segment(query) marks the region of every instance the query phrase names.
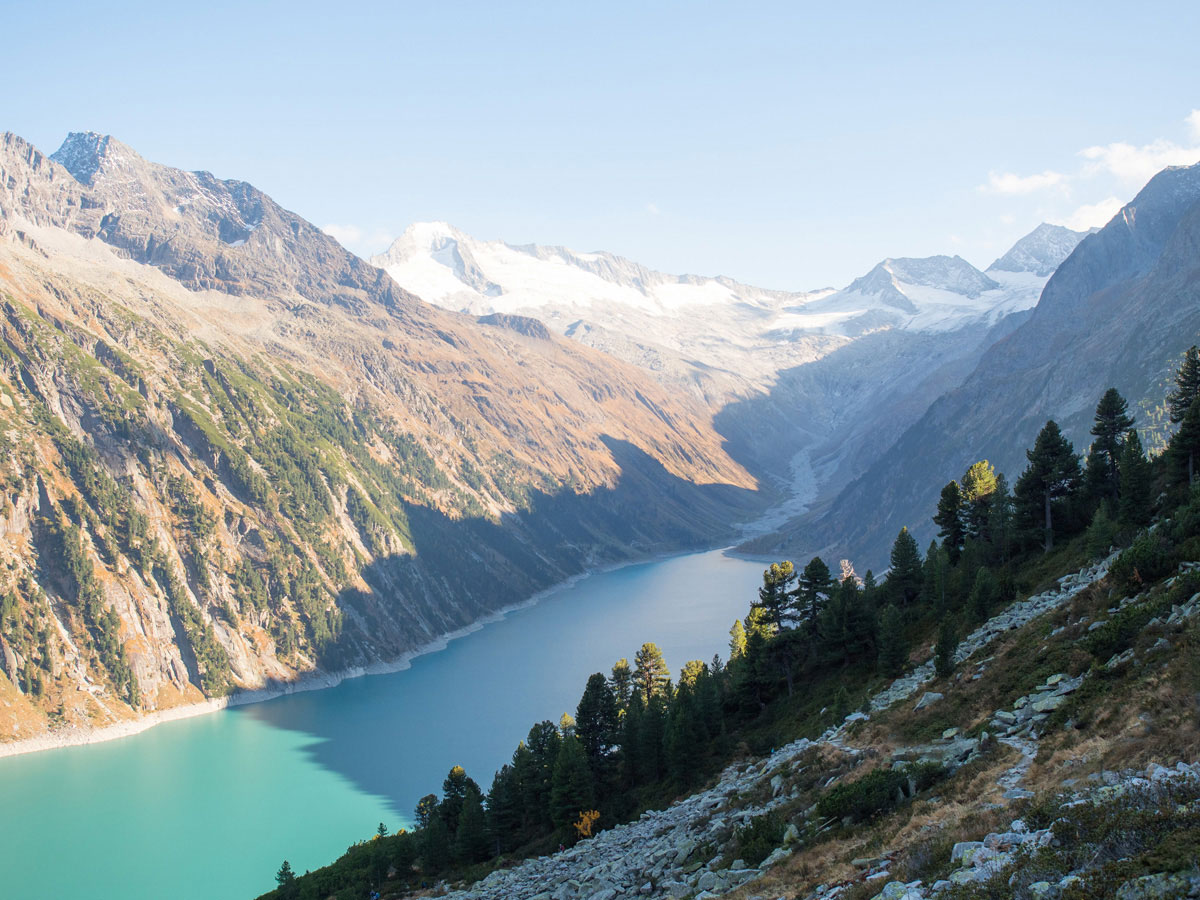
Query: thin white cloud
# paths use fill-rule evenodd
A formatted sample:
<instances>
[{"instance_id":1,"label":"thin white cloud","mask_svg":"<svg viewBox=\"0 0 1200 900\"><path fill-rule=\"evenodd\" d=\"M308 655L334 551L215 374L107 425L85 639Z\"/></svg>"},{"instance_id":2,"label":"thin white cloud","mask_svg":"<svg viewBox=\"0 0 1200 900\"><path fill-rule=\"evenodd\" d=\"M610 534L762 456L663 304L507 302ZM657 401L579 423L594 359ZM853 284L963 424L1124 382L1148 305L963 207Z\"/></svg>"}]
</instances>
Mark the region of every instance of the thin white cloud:
<instances>
[{"instance_id":1,"label":"thin white cloud","mask_svg":"<svg viewBox=\"0 0 1200 900\"><path fill-rule=\"evenodd\" d=\"M645 210L650 214L655 216L660 215L661 211L657 204L653 202L648 202L645 206Z\"/></svg>"},{"instance_id":2,"label":"thin white cloud","mask_svg":"<svg viewBox=\"0 0 1200 900\"><path fill-rule=\"evenodd\" d=\"M1051 224L1063 225L1076 231L1085 231L1091 228L1104 226L1122 207L1122 203L1117 197L1110 197L1093 204L1086 204L1078 208L1064 218L1051 219Z\"/></svg>"},{"instance_id":3,"label":"thin white cloud","mask_svg":"<svg viewBox=\"0 0 1200 900\"><path fill-rule=\"evenodd\" d=\"M1079 152L1086 161L1083 170L1084 175L1110 174L1130 183L1143 184L1165 167L1176 165L1192 165L1200 160L1200 109L1194 109L1185 118L1190 140L1187 146L1165 139L1159 139L1147 144L1138 146L1123 142L1092 146Z\"/></svg>"},{"instance_id":4,"label":"thin white cloud","mask_svg":"<svg viewBox=\"0 0 1200 900\"><path fill-rule=\"evenodd\" d=\"M388 246L396 235L381 229L370 230L351 224L328 223L322 226L321 230L339 242L344 247L361 256L365 257L380 251Z\"/></svg>"},{"instance_id":5,"label":"thin white cloud","mask_svg":"<svg viewBox=\"0 0 1200 900\"><path fill-rule=\"evenodd\" d=\"M1145 145L1137 146L1122 142L1086 148L1080 154L1087 161L1082 174L1089 176L1102 173L1110 174L1130 183L1143 184L1165 167L1179 165L1190 165L1200 161L1200 147L1183 147L1171 141L1161 139Z\"/></svg>"},{"instance_id":6,"label":"thin white cloud","mask_svg":"<svg viewBox=\"0 0 1200 900\"><path fill-rule=\"evenodd\" d=\"M1055 187L1064 183L1066 176L1061 173L1048 170L1042 173L1025 176L1009 173L990 172L987 183L978 188L982 192L1006 195L1025 195Z\"/></svg>"}]
</instances>

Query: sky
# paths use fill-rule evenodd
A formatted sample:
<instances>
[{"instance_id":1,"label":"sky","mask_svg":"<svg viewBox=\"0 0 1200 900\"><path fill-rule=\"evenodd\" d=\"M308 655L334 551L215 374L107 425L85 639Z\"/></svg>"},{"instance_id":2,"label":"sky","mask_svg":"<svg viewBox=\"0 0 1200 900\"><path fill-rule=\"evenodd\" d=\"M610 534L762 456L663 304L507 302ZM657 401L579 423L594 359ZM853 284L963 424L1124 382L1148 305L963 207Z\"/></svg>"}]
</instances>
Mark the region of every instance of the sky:
<instances>
[{"instance_id":1,"label":"sky","mask_svg":"<svg viewBox=\"0 0 1200 900\"><path fill-rule=\"evenodd\" d=\"M1200 3L1138 3L668 3L341 2L75 3L6 5L6 89L0 102L0 131L13 131L51 153L70 130L110 133L153 161L251 182L363 255L380 251L411 222L444 220L479 238L612 251L664 272L730 276L759 286L792 290L844 285L885 257L958 254L983 268L1042 220L1083 228L1102 224L1162 166L1200 162Z\"/></svg>"}]
</instances>

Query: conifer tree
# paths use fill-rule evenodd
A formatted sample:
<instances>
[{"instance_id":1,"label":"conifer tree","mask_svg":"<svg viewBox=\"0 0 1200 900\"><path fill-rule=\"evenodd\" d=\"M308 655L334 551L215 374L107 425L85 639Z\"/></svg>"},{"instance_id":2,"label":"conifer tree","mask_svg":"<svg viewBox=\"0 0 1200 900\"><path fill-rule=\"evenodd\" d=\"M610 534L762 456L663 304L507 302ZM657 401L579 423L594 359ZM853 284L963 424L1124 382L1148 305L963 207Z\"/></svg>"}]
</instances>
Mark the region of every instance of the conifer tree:
<instances>
[{"instance_id":1,"label":"conifer tree","mask_svg":"<svg viewBox=\"0 0 1200 900\"><path fill-rule=\"evenodd\" d=\"M880 620L878 641L879 651L879 668L886 677L896 677L902 672L907 660L907 644L903 630L902 617L898 608L893 604L889 604L884 610Z\"/></svg>"},{"instance_id":2,"label":"conifer tree","mask_svg":"<svg viewBox=\"0 0 1200 900\"><path fill-rule=\"evenodd\" d=\"M1107 499L1115 503L1119 490L1119 459L1125 436L1134 425L1134 419L1127 414L1128 403L1115 388L1109 388L1098 402L1091 431L1094 439L1087 458L1085 479L1089 493L1094 500Z\"/></svg>"},{"instance_id":3,"label":"conifer tree","mask_svg":"<svg viewBox=\"0 0 1200 900\"><path fill-rule=\"evenodd\" d=\"M626 658L621 658L613 665L610 681L614 697L619 711L623 712L627 709L633 689L632 671Z\"/></svg>"},{"instance_id":4,"label":"conifer tree","mask_svg":"<svg viewBox=\"0 0 1200 900\"><path fill-rule=\"evenodd\" d=\"M1086 551L1089 557L1094 559L1105 556L1113 545L1117 537L1118 525L1112 514L1111 507L1108 500L1104 499L1100 503L1085 534Z\"/></svg>"},{"instance_id":5,"label":"conifer tree","mask_svg":"<svg viewBox=\"0 0 1200 900\"><path fill-rule=\"evenodd\" d=\"M669 689L669 670L660 650L654 642L645 642L636 654L634 663L633 682L644 701L648 703L653 697L667 693Z\"/></svg>"},{"instance_id":6,"label":"conifer tree","mask_svg":"<svg viewBox=\"0 0 1200 900\"><path fill-rule=\"evenodd\" d=\"M730 649L730 661L742 658L746 651L746 632L741 620L739 619L734 621L733 625L729 631L730 637L729 647Z\"/></svg>"},{"instance_id":7,"label":"conifer tree","mask_svg":"<svg viewBox=\"0 0 1200 900\"><path fill-rule=\"evenodd\" d=\"M617 744L619 717L615 695L602 673L595 673L589 677L583 694L577 706L575 732L587 756L594 778L599 782L606 775L612 749Z\"/></svg>"},{"instance_id":8,"label":"conifer tree","mask_svg":"<svg viewBox=\"0 0 1200 900\"><path fill-rule=\"evenodd\" d=\"M420 799L417 804L415 810L415 817L418 828L425 828L429 823L432 817L436 814L438 805L438 797L434 794L427 794Z\"/></svg>"},{"instance_id":9,"label":"conifer tree","mask_svg":"<svg viewBox=\"0 0 1200 900\"><path fill-rule=\"evenodd\" d=\"M893 545L890 556L890 567L887 579L889 594L893 601L904 608L919 595L922 582L922 560L918 545L906 527L902 527Z\"/></svg>"},{"instance_id":10,"label":"conifer tree","mask_svg":"<svg viewBox=\"0 0 1200 900\"><path fill-rule=\"evenodd\" d=\"M1200 450L1200 403L1192 403L1182 417L1178 431L1172 436L1169 447L1172 457L1179 461L1186 474L1188 485L1195 485L1196 467L1196 457Z\"/></svg>"},{"instance_id":11,"label":"conifer tree","mask_svg":"<svg viewBox=\"0 0 1200 900\"><path fill-rule=\"evenodd\" d=\"M1175 376L1175 388L1167 397L1171 423L1180 424L1193 403L1200 395L1200 350L1194 345L1185 352L1183 360Z\"/></svg>"},{"instance_id":12,"label":"conifer tree","mask_svg":"<svg viewBox=\"0 0 1200 900\"><path fill-rule=\"evenodd\" d=\"M292 884L296 879L294 872L288 860L284 860L275 877L277 884L282 888Z\"/></svg>"},{"instance_id":13,"label":"conifer tree","mask_svg":"<svg viewBox=\"0 0 1200 900\"><path fill-rule=\"evenodd\" d=\"M955 666L955 654L959 641L957 625L953 616L947 614L942 616L935 647L935 670L938 676L945 678L953 673Z\"/></svg>"},{"instance_id":14,"label":"conifer tree","mask_svg":"<svg viewBox=\"0 0 1200 900\"><path fill-rule=\"evenodd\" d=\"M991 561L1006 566L1013 541L1013 503L1007 480L1003 473L997 473L996 486L990 507L990 519L988 530L991 540Z\"/></svg>"},{"instance_id":15,"label":"conifer tree","mask_svg":"<svg viewBox=\"0 0 1200 900\"><path fill-rule=\"evenodd\" d=\"M978 571L968 599L968 606L975 621L981 623L987 620L996 602L999 598L999 586L990 570L986 567L981 567Z\"/></svg>"},{"instance_id":16,"label":"conifer tree","mask_svg":"<svg viewBox=\"0 0 1200 900\"><path fill-rule=\"evenodd\" d=\"M489 841L486 826L485 814L479 789L476 787L468 789L464 797L454 844L454 856L460 861L468 864L481 861L489 856Z\"/></svg>"},{"instance_id":17,"label":"conifer tree","mask_svg":"<svg viewBox=\"0 0 1200 900\"><path fill-rule=\"evenodd\" d=\"M1070 497L1077 487L1080 477L1079 459L1070 442L1063 436L1055 421L1049 420L1037 436L1034 447L1026 452L1029 464L1016 483L1016 495L1027 524L1031 527L1040 520L1045 553L1054 547L1054 529L1053 508L1056 501Z\"/></svg>"},{"instance_id":18,"label":"conifer tree","mask_svg":"<svg viewBox=\"0 0 1200 900\"><path fill-rule=\"evenodd\" d=\"M465 772L462 766L455 765L451 769L443 783L443 798L438 808L439 813L446 825L448 833L453 837L456 833L464 801L468 792L473 791L479 794L479 787Z\"/></svg>"},{"instance_id":19,"label":"conifer tree","mask_svg":"<svg viewBox=\"0 0 1200 900\"><path fill-rule=\"evenodd\" d=\"M1119 473L1120 493L1117 511L1117 522L1122 529L1136 530L1148 524L1152 514L1152 474L1151 465L1144 453L1137 430L1131 430L1126 436L1121 449L1119 460Z\"/></svg>"},{"instance_id":20,"label":"conifer tree","mask_svg":"<svg viewBox=\"0 0 1200 900\"><path fill-rule=\"evenodd\" d=\"M441 872L451 863L453 849L452 837L447 829L444 819L439 815L433 815L427 826L420 831L421 854L424 870L433 873Z\"/></svg>"},{"instance_id":21,"label":"conifer tree","mask_svg":"<svg viewBox=\"0 0 1200 900\"><path fill-rule=\"evenodd\" d=\"M942 538L943 546L948 553L952 562L957 562L962 547L964 535L962 516L962 496L958 483L952 480L943 488L938 502L937 511L932 520L939 528L938 536Z\"/></svg>"},{"instance_id":22,"label":"conifer tree","mask_svg":"<svg viewBox=\"0 0 1200 900\"><path fill-rule=\"evenodd\" d=\"M986 459L972 464L964 475L961 484L962 516L964 538L972 538L982 540L989 540L988 527L991 507L997 485L997 475L993 466Z\"/></svg>"},{"instance_id":23,"label":"conifer tree","mask_svg":"<svg viewBox=\"0 0 1200 900\"><path fill-rule=\"evenodd\" d=\"M798 584L794 593L796 614L804 623L806 631L811 638L816 636L818 616L834 584L829 568L820 557L814 557L805 567L798 580Z\"/></svg>"},{"instance_id":24,"label":"conifer tree","mask_svg":"<svg viewBox=\"0 0 1200 900\"><path fill-rule=\"evenodd\" d=\"M495 845L496 854L509 851L517 845L518 836L523 826L522 805L514 767L506 763L495 774L493 782L487 796L486 805L487 830Z\"/></svg>"},{"instance_id":25,"label":"conifer tree","mask_svg":"<svg viewBox=\"0 0 1200 900\"><path fill-rule=\"evenodd\" d=\"M593 808L595 801L594 789L586 755L580 742L572 736L562 740L553 769L550 805L551 821L558 828L565 831L586 810Z\"/></svg>"},{"instance_id":26,"label":"conifer tree","mask_svg":"<svg viewBox=\"0 0 1200 900\"><path fill-rule=\"evenodd\" d=\"M774 632L781 630L786 622L795 617L791 608L793 596L792 587L798 577L791 560L771 564L763 573L763 584L759 591L759 598L755 606L761 610L765 620Z\"/></svg>"}]
</instances>

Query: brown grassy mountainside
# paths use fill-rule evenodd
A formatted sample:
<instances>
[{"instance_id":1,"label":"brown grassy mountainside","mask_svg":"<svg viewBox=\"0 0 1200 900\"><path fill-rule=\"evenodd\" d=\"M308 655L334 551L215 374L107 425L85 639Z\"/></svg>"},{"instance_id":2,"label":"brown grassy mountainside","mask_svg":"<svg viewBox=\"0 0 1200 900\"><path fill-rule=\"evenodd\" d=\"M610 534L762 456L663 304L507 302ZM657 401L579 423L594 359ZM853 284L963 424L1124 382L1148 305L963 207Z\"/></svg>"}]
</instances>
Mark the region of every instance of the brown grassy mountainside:
<instances>
[{"instance_id":1,"label":"brown grassy mountainside","mask_svg":"<svg viewBox=\"0 0 1200 900\"><path fill-rule=\"evenodd\" d=\"M249 185L154 165L111 138L73 134L52 160L13 134L0 137L0 598L0 740L12 741L67 724L98 726L236 690L388 660L596 563L706 544L761 504L753 478L727 456L706 408L628 365L515 320L485 322L430 307Z\"/></svg>"}]
</instances>

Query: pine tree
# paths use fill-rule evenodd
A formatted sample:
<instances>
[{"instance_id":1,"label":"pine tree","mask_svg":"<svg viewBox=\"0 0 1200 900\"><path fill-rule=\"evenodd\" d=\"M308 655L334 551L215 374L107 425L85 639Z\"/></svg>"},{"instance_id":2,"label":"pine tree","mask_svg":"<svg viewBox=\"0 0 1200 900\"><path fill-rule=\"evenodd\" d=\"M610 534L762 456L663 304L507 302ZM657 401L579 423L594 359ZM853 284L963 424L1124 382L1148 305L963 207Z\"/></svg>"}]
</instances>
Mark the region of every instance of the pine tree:
<instances>
[{"instance_id":1,"label":"pine tree","mask_svg":"<svg viewBox=\"0 0 1200 900\"><path fill-rule=\"evenodd\" d=\"M615 700L619 711L623 712L627 709L632 691L632 672L627 659L621 658L613 665L610 681Z\"/></svg>"},{"instance_id":2,"label":"pine tree","mask_svg":"<svg viewBox=\"0 0 1200 900\"><path fill-rule=\"evenodd\" d=\"M986 459L972 464L964 475L961 484L962 514L964 538L972 538L982 540L989 540L988 527L992 502L997 486L997 475L993 466Z\"/></svg>"},{"instance_id":3,"label":"pine tree","mask_svg":"<svg viewBox=\"0 0 1200 900\"><path fill-rule=\"evenodd\" d=\"M1144 453L1137 430L1131 430L1124 439L1119 458L1119 475L1120 491L1117 520L1122 529L1135 530L1149 524L1152 511L1152 467Z\"/></svg>"},{"instance_id":4,"label":"pine tree","mask_svg":"<svg viewBox=\"0 0 1200 900\"><path fill-rule=\"evenodd\" d=\"M1126 435L1134 425L1134 419L1127 414L1128 404L1115 388L1109 388L1098 402L1091 432L1095 439L1090 447L1085 470L1085 478L1090 496L1096 501L1107 499L1115 503L1119 492L1119 458Z\"/></svg>"},{"instance_id":5,"label":"pine tree","mask_svg":"<svg viewBox=\"0 0 1200 900\"><path fill-rule=\"evenodd\" d=\"M669 689L669 670L660 650L654 642L647 642L636 652L634 665L633 682L643 699L648 704L652 697L666 693Z\"/></svg>"},{"instance_id":6,"label":"pine tree","mask_svg":"<svg viewBox=\"0 0 1200 900\"><path fill-rule=\"evenodd\" d=\"M1171 423L1180 424L1193 403L1200 395L1200 350L1194 345L1185 352L1183 360L1175 376L1176 388L1167 396Z\"/></svg>"},{"instance_id":7,"label":"pine tree","mask_svg":"<svg viewBox=\"0 0 1200 900\"><path fill-rule=\"evenodd\" d=\"M619 716L614 693L602 673L595 673L589 677L576 711L575 734L583 747L594 777L598 782L607 774L608 764L618 736Z\"/></svg>"},{"instance_id":8,"label":"pine tree","mask_svg":"<svg viewBox=\"0 0 1200 900\"><path fill-rule=\"evenodd\" d=\"M475 787L467 791L463 801L454 846L454 856L461 862L469 864L481 861L489 856L489 841L487 832L485 814L479 789Z\"/></svg>"},{"instance_id":9,"label":"pine tree","mask_svg":"<svg viewBox=\"0 0 1200 900\"><path fill-rule=\"evenodd\" d=\"M449 866L452 858L453 840L446 826L444 819L439 815L434 815L427 826L420 831L421 854L424 870L431 873L439 873Z\"/></svg>"},{"instance_id":10,"label":"pine tree","mask_svg":"<svg viewBox=\"0 0 1200 900\"><path fill-rule=\"evenodd\" d=\"M796 610L799 618L805 623L805 629L810 636L816 636L818 618L821 609L834 585L829 568L820 557L814 557L806 566L799 578L797 587L794 593Z\"/></svg>"},{"instance_id":11,"label":"pine tree","mask_svg":"<svg viewBox=\"0 0 1200 900\"><path fill-rule=\"evenodd\" d=\"M880 621L878 642L879 650L879 664L882 674L888 677L896 677L902 672L907 661L907 644L903 630L902 617L898 608L893 604L889 604L884 610Z\"/></svg>"},{"instance_id":12,"label":"pine tree","mask_svg":"<svg viewBox=\"0 0 1200 900\"><path fill-rule=\"evenodd\" d=\"M999 598L999 587L991 571L986 567L981 567L978 571L968 599L968 606L975 621L981 623L987 620L996 602Z\"/></svg>"},{"instance_id":13,"label":"pine tree","mask_svg":"<svg viewBox=\"0 0 1200 900\"><path fill-rule=\"evenodd\" d=\"M1195 484L1195 459L1200 450L1200 403L1192 403L1182 417L1178 431L1172 436L1169 446L1169 450L1173 458L1179 461L1186 472L1187 482L1190 486Z\"/></svg>"},{"instance_id":14,"label":"pine tree","mask_svg":"<svg viewBox=\"0 0 1200 900\"><path fill-rule=\"evenodd\" d=\"M780 631L786 622L795 617L791 608L793 595L792 587L798 577L791 560L771 564L763 573L763 584L759 591L759 598L755 606L762 610L765 620L774 631Z\"/></svg>"},{"instance_id":15,"label":"pine tree","mask_svg":"<svg viewBox=\"0 0 1200 900\"><path fill-rule=\"evenodd\" d=\"M1090 558L1094 559L1106 556L1116 540L1118 529L1118 524L1112 515L1110 502L1106 499L1101 501L1085 534L1086 550Z\"/></svg>"},{"instance_id":16,"label":"pine tree","mask_svg":"<svg viewBox=\"0 0 1200 900\"><path fill-rule=\"evenodd\" d=\"M1077 487L1080 479L1079 457L1074 453L1071 443L1061 433L1056 423L1050 419L1038 435L1033 449L1025 451L1030 464L1017 481L1016 495L1028 527L1041 520L1045 553L1054 547L1054 530L1052 509L1055 501L1070 497Z\"/></svg>"},{"instance_id":17,"label":"pine tree","mask_svg":"<svg viewBox=\"0 0 1200 900\"><path fill-rule=\"evenodd\" d=\"M740 659L746 653L746 631L740 619L735 621L729 632L730 636L729 649L730 647L730 661Z\"/></svg>"},{"instance_id":18,"label":"pine tree","mask_svg":"<svg viewBox=\"0 0 1200 900\"><path fill-rule=\"evenodd\" d=\"M915 540L904 526L900 531L893 545L890 556L890 567L887 580L888 591L893 601L901 606L906 606L919 595L922 582L922 560L919 548Z\"/></svg>"},{"instance_id":19,"label":"pine tree","mask_svg":"<svg viewBox=\"0 0 1200 900\"><path fill-rule=\"evenodd\" d=\"M996 486L990 507L990 521L988 527L988 532L991 538L990 553L991 561L1003 565L1007 564L1013 541L1013 503L1007 480L1002 473L997 473Z\"/></svg>"},{"instance_id":20,"label":"pine tree","mask_svg":"<svg viewBox=\"0 0 1200 900\"><path fill-rule=\"evenodd\" d=\"M551 798L551 820L556 827L563 830L568 829L579 817L581 813L594 807L595 799L591 776L584 751L578 740L571 738L562 742L553 771Z\"/></svg>"},{"instance_id":21,"label":"pine tree","mask_svg":"<svg viewBox=\"0 0 1200 900\"><path fill-rule=\"evenodd\" d=\"M419 800L415 809L415 817L418 828L425 828L429 823L432 816L436 814L438 805L438 797L434 794L429 794L424 796Z\"/></svg>"},{"instance_id":22,"label":"pine tree","mask_svg":"<svg viewBox=\"0 0 1200 900\"><path fill-rule=\"evenodd\" d=\"M443 783L443 798L439 806L439 813L446 825L448 833L453 837L456 833L465 797L471 790L479 794L479 787L472 779L467 776L463 767L457 765L452 767Z\"/></svg>"},{"instance_id":23,"label":"pine tree","mask_svg":"<svg viewBox=\"0 0 1200 900\"><path fill-rule=\"evenodd\" d=\"M953 673L955 666L955 654L959 641L957 627L954 617L950 615L943 615L939 627L935 651L935 670L938 676L945 678Z\"/></svg>"},{"instance_id":24,"label":"pine tree","mask_svg":"<svg viewBox=\"0 0 1200 900\"><path fill-rule=\"evenodd\" d=\"M496 773L486 801L487 830L495 844L496 854L509 851L518 845L518 837L523 827L523 812L519 785L513 765L505 764Z\"/></svg>"},{"instance_id":25,"label":"pine tree","mask_svg":"<svg viewBox=\"0 0 1200 900\"><path fill-rule=\"evenodd\" d=\"M283 888L291 884L295 881L295 874L288 860L284 860L276 874L275 879L278 885Z\"/></svg>"},{"instance_id":26,"label":"pine tree","mask_svg":"<svg viewBox=\"0 0 1200 900\"><path fill-rule=\"evenodd\" d=\"M952 562L957 562L962 547L964 535L962 516L962 496L958 483L952 480L942 490L938 503L937 512L932 519L939 528L938 536L942 538L943 546L948 553Z\"/></svg>"},{"instance_id":27,"label":"pine tree","mask_svg":"<svg viewBox=\"0 0 1200 900\"><path fill-rule=\"evenodd\" d=\"M945 548L937 546L936 541L931 541L924 563L921 596L924 603L936 609L941 613L945 612L948 606L947 587L948 575L951 567L949 551Z\"/></svg>"}]
</instances>

